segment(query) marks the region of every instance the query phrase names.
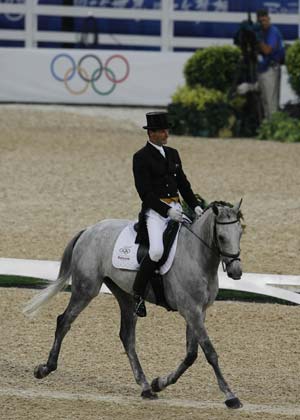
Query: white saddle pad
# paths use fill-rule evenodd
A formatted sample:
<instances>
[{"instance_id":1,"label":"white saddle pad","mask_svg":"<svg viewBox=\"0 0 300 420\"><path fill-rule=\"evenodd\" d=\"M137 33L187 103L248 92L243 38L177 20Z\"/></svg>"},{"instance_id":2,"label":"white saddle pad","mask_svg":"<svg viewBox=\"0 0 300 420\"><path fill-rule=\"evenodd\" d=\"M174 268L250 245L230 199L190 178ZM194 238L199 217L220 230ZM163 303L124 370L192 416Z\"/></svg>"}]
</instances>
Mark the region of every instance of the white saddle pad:
<instances>
[{"instance_id":1,"label":"white saddle pad","mask_svg":"<svg viewBox=\"0 0 300 420\"><path fill-rule=\"evenodd\" d=\"M112 263L115 268L123 269L128 270L139 270L139 264L137 260L137 252L139 244L135 244L136 234L134 227L135 222L132 222L123 229L117 239L114 248L112 258ZM179 229L170 251L168 257L166 261L160 268L160 272L162 275L168 272L172 265L176 251L177 245L178 235Z\"/></svg>"}]
</instances>

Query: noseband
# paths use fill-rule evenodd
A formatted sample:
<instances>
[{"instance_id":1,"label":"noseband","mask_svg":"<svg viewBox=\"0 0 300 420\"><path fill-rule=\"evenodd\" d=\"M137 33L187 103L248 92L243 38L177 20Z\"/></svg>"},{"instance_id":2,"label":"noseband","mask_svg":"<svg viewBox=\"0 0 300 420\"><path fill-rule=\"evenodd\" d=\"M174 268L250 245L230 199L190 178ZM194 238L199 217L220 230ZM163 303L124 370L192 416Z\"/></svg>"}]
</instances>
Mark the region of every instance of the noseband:
<instances>
[{"instance_id":1,"label":"noseband","mask_svg":"<svg viewBox=\"0 0 300 420\"><path fill-rule=\"evenodd\" d=\"M237 253L233 254L222 251L222 249L220 245L218 240L217 229L217 224L222 225L228 225L237 223L240 221L237 219L232 221L226 222L220 222L215 219L214 226L214 243L215 247L217 250L217 255L222 257L231 258L228 262L229 263L225 263L222 259L222 263L223 271L226 272L229 266L235 261L240 261L240 249ZM183 222L182 224L208 248L215 253L216 253L214 248L213 248L208 244L199 236L194 232L192 231L186 222Z\"/></svg>"}]
</instances>

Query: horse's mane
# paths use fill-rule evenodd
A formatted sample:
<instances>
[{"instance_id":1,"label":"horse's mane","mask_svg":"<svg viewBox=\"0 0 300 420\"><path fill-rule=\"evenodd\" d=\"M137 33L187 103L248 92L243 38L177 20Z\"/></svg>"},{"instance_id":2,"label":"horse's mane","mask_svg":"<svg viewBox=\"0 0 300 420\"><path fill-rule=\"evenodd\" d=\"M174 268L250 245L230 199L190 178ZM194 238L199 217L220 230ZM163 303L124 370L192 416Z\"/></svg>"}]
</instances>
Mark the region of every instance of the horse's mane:
<instances>
[{"instance_id":1,"label":"horse's mane","mask_svg":"<svg viewBox=\"0 0 300 420\"><path fill-rule=\"evenodd\" d=\"M234 206L232 203L223 201L222 200L220 201L214 201L207 204L203 207L203 214L207 212L208 210L213 208L213 206L226 207L233 208ZM197 219L195 213L189 208L185 207L184 212L189 218L192 222L192 225ZM244 220L244 218L241 210L239 209L237 216L238 220ZM242 225L243 229L245 228L245 225Z\"/></svg>"},{"instance_id":2,"label":"horse's mane","mask_svg":"<svg viewBox=\"0 0 300 420\"><path fill-rule=\"evenodd\" d=\"M210 203L203 209L204 214L207 210L208 210L214 206L227 207L232 208L235 206L232 203L223 201L214 201ZM238 219L244 219L241 210L239 210L238 215L237 214Z\"/></svg>"},{"instance_id":3,"label":"horse's mane","mask_svg":"<svg viewBox=\"0 0 300 420\"><path fill-rule=\"evenodd\" d=\"M204 213L210 209L214 206L225 207L233 208L234 206L232 203L220 200L221 201L213 201L209 203L207 203L207 201L197 194L196 194L199 204L202 208ZM184 213L188 216L188 217L193 223L196 219L196 216L194 212L187 204L183 199L182 205ZM239 210L237 217L240 221L240 219L244 220L244 218L241 210Z\"/></svg>"}]
</instances>

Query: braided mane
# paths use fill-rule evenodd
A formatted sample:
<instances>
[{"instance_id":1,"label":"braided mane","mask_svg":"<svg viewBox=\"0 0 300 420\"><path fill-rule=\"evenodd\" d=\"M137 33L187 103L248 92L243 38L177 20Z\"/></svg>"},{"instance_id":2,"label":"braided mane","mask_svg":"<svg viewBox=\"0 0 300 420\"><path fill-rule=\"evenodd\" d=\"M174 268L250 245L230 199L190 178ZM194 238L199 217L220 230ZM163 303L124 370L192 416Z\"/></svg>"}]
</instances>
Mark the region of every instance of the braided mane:
<instances>
[{"instance_id":1,"label":"braided mane","mask_svg":"<svg viewBox=\"0 0 300 420\"><path fill-rule=\"evenodd\" d=\"M214 201L210 203L203 209L205 213L206 211L214 206L226 207L233 208L234 206L233 204L228 202L222 201ZM237 216L238 220L242 219L243 221L244 219L243 215L241 211L241 210L239 210Z\"/></svg>"}]
</instances>

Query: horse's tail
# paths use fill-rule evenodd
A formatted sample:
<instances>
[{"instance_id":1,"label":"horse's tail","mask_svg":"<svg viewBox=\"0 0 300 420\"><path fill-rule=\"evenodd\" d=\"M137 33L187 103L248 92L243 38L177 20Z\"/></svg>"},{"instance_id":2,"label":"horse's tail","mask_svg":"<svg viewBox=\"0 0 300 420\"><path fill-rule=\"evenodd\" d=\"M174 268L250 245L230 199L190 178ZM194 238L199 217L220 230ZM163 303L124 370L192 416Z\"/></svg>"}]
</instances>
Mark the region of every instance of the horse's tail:
<instances>
[{"instance_id":1,"label":"horse's tail","mask_svg":"<svg viewBox=\"0 0 300 420\"><path fill-rule=\"evenodd\" d=\"M85 230L82 230L69 242L64 251L62 258L59 272L57 280L39 293L30 300L25 306L23 310L23 314L30 316L35 316L38 310L57 294L65 288L67 287L67 283L72 273L72 267L71 263L73 250L76 243L79 238Z\"/></svg>"}]
</instances>

